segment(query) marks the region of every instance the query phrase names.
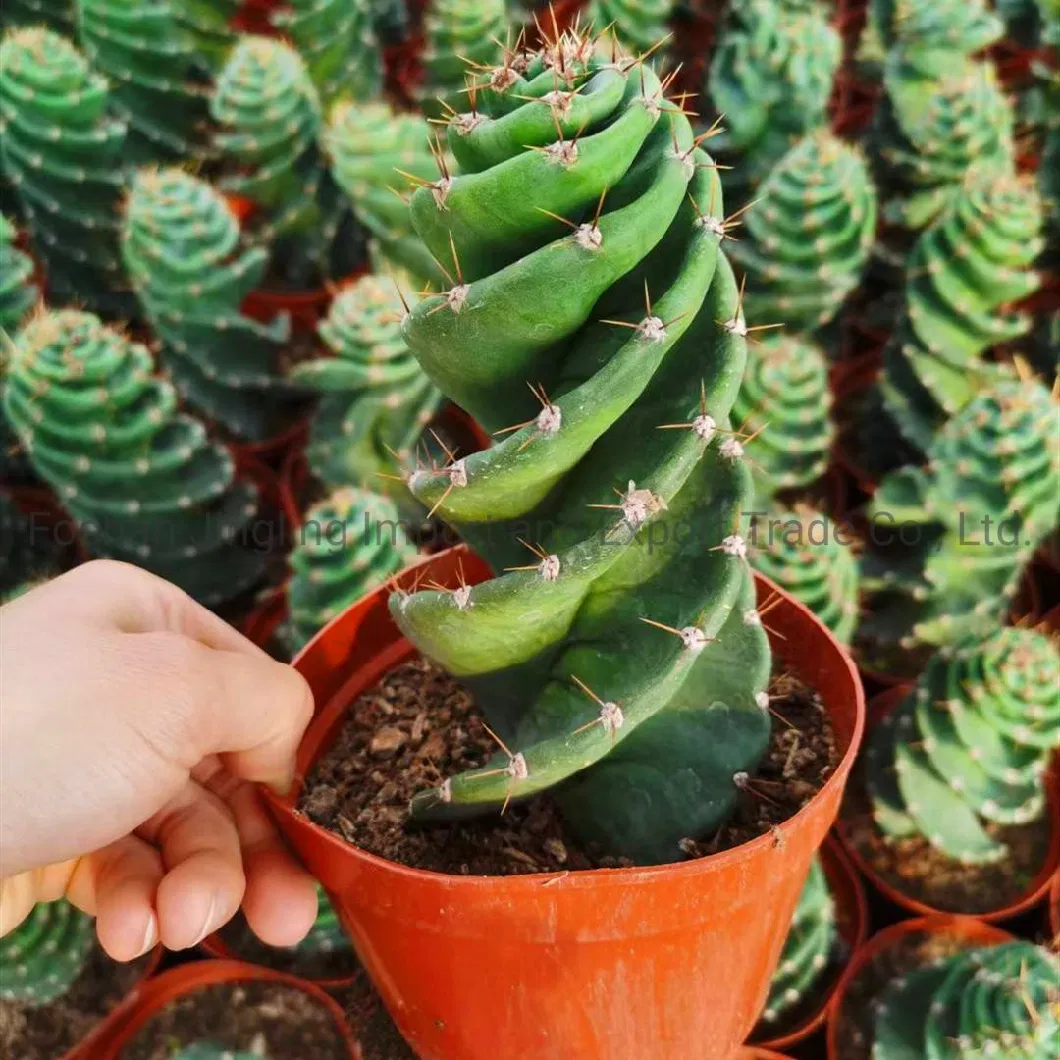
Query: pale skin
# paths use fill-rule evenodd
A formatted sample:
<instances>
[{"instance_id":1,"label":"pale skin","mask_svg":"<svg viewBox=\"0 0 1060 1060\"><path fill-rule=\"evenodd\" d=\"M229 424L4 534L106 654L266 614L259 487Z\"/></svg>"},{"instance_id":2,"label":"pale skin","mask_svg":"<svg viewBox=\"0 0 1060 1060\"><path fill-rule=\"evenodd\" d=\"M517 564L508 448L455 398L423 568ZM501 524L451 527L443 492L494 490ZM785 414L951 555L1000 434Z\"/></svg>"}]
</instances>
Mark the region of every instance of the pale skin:
<instances>
[{"instance_id":1,"label":"pale skin","mask_svg":"<svg viewBox=\"0 0 1060 1060\"><path fill-rule=\"evenodd\" d=\"M37 588L0 609L0 935L18 926L36 902L66 897L95 918L102 947L116 960L130 961L161 943L174 951L194 947L242 908L252 929L270 945L294 945L307 933L317 915L314 883L284 847L257 793L258 782L284 794L293 782L296 749L312 713L312 693L297 671L278 663L172 585L131 565L95 560Z\"/></svg>"}]
</instances>

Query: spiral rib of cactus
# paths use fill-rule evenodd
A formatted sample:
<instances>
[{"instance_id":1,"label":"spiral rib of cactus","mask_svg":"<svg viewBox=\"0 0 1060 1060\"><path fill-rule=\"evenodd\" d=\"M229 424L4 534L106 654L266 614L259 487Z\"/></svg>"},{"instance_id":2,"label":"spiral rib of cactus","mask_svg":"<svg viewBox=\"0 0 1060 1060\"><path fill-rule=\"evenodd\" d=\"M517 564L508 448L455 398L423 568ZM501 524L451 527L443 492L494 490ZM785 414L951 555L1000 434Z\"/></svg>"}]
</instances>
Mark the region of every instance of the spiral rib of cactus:
<instances>
[{"instance_id":1,"label":"spiral rib of cactus","mask_svg":"<svg viewBox=\"0 0 1060 1060\"><path fill-rule=\"evenodd\" d=\"M75 21L74 10L74 0L5 0L0 15L0 26L42 26L67 35L72 35Z\"/></svg>"},{"instance_id":2,"label":"spiral rib of cactus","mask_svg":"<svg viewBox=\"0 0 1060 1060\"><path fill-rule=\"evenodd\" d=\"M804 505L791 508L772 507L755 519L750 555L752 566L808 607L832 632L840 642L849 643L858 620L859 608L859 579L858 562L847 530L823 513Z\"/></svg>"},{"instance_id":3,"label":"spiral rib of cactus","mask_svg":"<svg viewBox=\"0 0 1060 1060\"><path fill-rule=\"evenodd\" d=\"M286 36L302 56L325 111L338 99L369 100L380 94L383 78L382 57L374 26L373 0L292 0L290 7L276 11L272 16L273 25Z\"/></svg>"},{"instance_id":4,"label":"spiral rib of cactus","mask_svg":"<svg viewBox=\"0 0 1060 1060\"><path fill-rule=\"evenodd\" d=\"M1019 580L1038 543L1060 523L1060 502L1055 485L1060 475L1060 451L1054 442L1060 431L1060 408L1041 384L1003 380L971 402L940 429L928 451L925 468L902 468L883 479L868 512L876 527L862 565L862 588L872 596L872 608L856 631L859 642L875 668L900 666L894 655L948 645L967 635L988 633L1000 623L1017 589Z\"/></svg>"},{"instance_id":5,"label":"spiral rib of cactus","mask_svg":"<svg viewBox=\"0 0 1060 1060\"><path fill-rule=\"evenodd\" d=\"M799 141L774 167L760 187L755 201L743 216L744 230L728 251L735 266L747 276L746 312L755 324L782 320L789 328L813 331L832 319L849 293L858 285L875 241L876 193L864 156L823 128Z\"/></svg>"},{"instance_id":6,"label":"spiral rib of cactus","mask_svg":"<svg viewBox=\"0 0 1060 1060\"><path fill-rule=\"evenodd\" d=\"M731 6L723 24L708 76L707 95L715 113L724 117L725 131L711 143L714 153L735 167L724 175L725 191L743 201L798 139L827 123L827 104L841 57L842 43L823 6L775 0L748 0Z\"/></svg>"},{"instance_id":7,"label":"spiral rib of cactus","mask_svg":"<svg viewBox=\"0 0 1060 1060\"><path fill-rule=\"evenodd\" d=\"M771 981L767 1001L760 1020L767 1028L776 1023L800 1004L815 988L834 953L838 940L834 901L819 857L814 857L781 953L780 962Z\"/></svg>"},{"instance_id":8,"label":"spiral rib of cactus","mask_svg":"<svg viewBox=\"0 0 1060 1060\"><path fill-rule=\"evenodd\" d=\"M76 0L79 40L94 68L107 77L129 126L129 145L136 162L182 160L204 157L206 147L208 48L203 49L192 27L185 19L186 4L178 0Z\"/></svg>"},{"instance_id":9,"label":"spiral rib of cactus","mask_svg":"<svg viewBox=\"0 0 1060 1060\"><path fill-rule=\"evenodd\" d=\"M972 166L945 211L916 242L907 262L903 315L885 354L885 369L880 382L884 408L907 443L924 453L939 426L962 408L998 375L998 367L982 359L989 349L1027 334L1033 324L1031 314L1008 308L1037 291L1041 280L1033 265L1044 246L1042 204L1032 176L1021 177L989 164Z\"/></svg>"},{"instance_id":10,"label":"spiral rib of cactus","mask_svg":"<svg viewBox=\"0 0 1060 1060\"><path fill-rule=\"evenodd\" d=\"M433 818L500 810L509 800L553 788L568 821L587 840L645 863L681 859L680 841L714 829L732 808L739 775L755 768L768 740L769 714L763 707L770 662L740 524L752 487L740 437L727 429L746 354L747 333L735 278L719 247L722 210L716 170L648 64L597 59L591 38L572 32L551 40L514 70L510 54L474 119L453 118L448 142L463 171L414 192L411 215L423 240L454 278L449 291L420 301L404 323L409 346L440 389L501 439L494 447L434 470L418 468L407 479L412 493L458 529L497 574L485 584L394 595L390 608L402 629L422 651L470 685L503 746L495 760L413 798L413 816Z\"/></svg>"},{"instance_id":11,"label":"spiral rib of cactus","mask_svg":"<svg viewBox=\"0 0 1060 1060\"><path fill-rule=\"evenodd\" d=\"M341 102L333 108L325 135L325 147L329 157L332 175L351 201L358 219L372 235L374 264L378 272L393 274L397 280L406 275L414 284L440 289L445 283L444 275L413 229L405 189L408 180L431 182L438 176L435 154L442 149L433 143L428 121L419 115L395 112L384 100L366 103Z\"/></svg>"},{"instance_id":12,"label":"spiral rib of cactus","mask_svg":"<svg viewBox=\"0 0 1060 1060\"><path fill-rule=\"evenodd\" d=\"M919 230L931 222L943 209L974 163L995 162L998 168L1014 169L1013 106L1000 87L992 63L960 61L955 56L948 73L938 80L906 76L901 70L885 73L885 97L877 109L872 141L880 159L882 185L886 190L883 216L889 223Z\"/></svg>"},{"instance_id":13,"label":"spiral rib of cactus","mask_svg":"<svg viewBox=\"0 0 1060 1060\"><path fill-rule=\"evenodd\" d=\"M36 904L21 925L0 939L0 1000L35 1007L48 1005L65 994L81 974L94 943L93 920L63 899L53 902Z\"/></svg>"},{"instance_id":14,"label":"spiral rib of cactus","mask_svg":"<svg viewBox=\"0 0 1060 1060\"><path fill-rule=\"evenodd\" d=\"M5 174L15 189L35 247L45 267L50 298L59 303L76 302L119 317L130 310L118 248L126 127L113 110L112 95L105 79L91 69L85 58L68 40L51 31L38 27L11 31L0 45L0 158Z\"/></svg>"},{"instance_id":15,"label":"spiral rib of cactus","mask_svg":"<svg viewBox=\"0 0 1060 1060\"><path fill-rule=\"evenodd\" d=\"M401 522L397 507L385 496L346 486L308 509L290 558L291 575L288 588L289 619L287 640L293 651L297 651L331 620L371 590L376 589L411 562L417 553L409 525Z\"/></svg>"},{"instance_id":16,"label":"spiral rib of cactus","mask_svg":"<svg viewBox=\"0 0 1060 1060\"><path fill-rule=\"evenodd\" d=\"M599 32L609 27L610 33L627 53L637 55L648 51L667 36L669 19L674 7L674 0L594 0L590 6L590 22Z\"/></svg>"},{"instance_id":17,"label":"spiral rib of cactus","mask_svg":"<svg viewBox=\"0 0 1060 1060\"><path fill-rule=\"evenodd\" d=\"M234 23L240 13L243 0L185 0L176 7L176 14L181 25L191 34L195 61L202 71L212 78L220 71L238 35Z\"/></svg>"},{"instance_id":18,"label":"spiral rib of cactus","mask_svg":"<svg viewBox=\"0 0 1060 1060\"><path fill-rule=\"evenodd\" d=\"M290 328L285 314L264 325L242 314L239 308L247 294L261 285L269 259L263 248L242 248L237 220L222 196L211 186L176 168L159 171L143 170L134 179L127 204L122 248L128 274L155 333L161 339L163 360L181 394L190 405L242 439L261 440L282 428L297 390L279 374L279 358L289 342Z\"/></svg>"},{"instance_id":19,"label":"spiral rib of cactus","mask_svg":"<svg viewBox=\"0 0 1060 1060\"><path fill-rule=\"evenodd\" d=\"M53 487L93 554L128 560L165 577L208 605L227 601L255 584L264 570L264 557L242 546L237 537L258 512L257 488L236 479L232 457L208 438L203 424L180 412L175 388L154 375L150 352L88 314L70 310L36 316L20 333L12 350L3 392L4 408L38 474Z\"/></svg>"},{"instance_id":20,"label":"spiral rib of cactus","mask_svg":"<svg viewBox=\"0 0 1060 1060\"><path fill-rule=\"evenodd\" d=\"M968 637L934 656L906 699L873 730L866 753L866 781L878 827L890 839L920 835L944 855L970 865L1001 860L1009 850L986 826L1025 824L1040 818L1045 808L1044 775L1051 755L1060 744L1060 665L1054 645L1046 635L1023 628L1002 628L985 637Z\"/></svg>"},{"instance_id":21,"label":"spiral rib of cactus","mask_svg":"<svg viewBox=\"0 0 1060 1060\"><path fill-rule=\"evenodd\" d=\"M292 372L292 380L321 396L311 426L308 461L316 477L332 488L357 484L379 486L384 480L378 476L392 470L395 453L403 463L413 458L422 433L438 409L442 397L420 368L401 334L402 304L393 282L376 276L365 276L337 294L318 333L334 356L301 362Z\"/></svg>"},{"instance_id":22,"label":"spiral rib of cactus","mask_svg":"<svg viewBox=\"0 0 1060 1060\"><path fill-rule=\"evenodd\" d=\"M5 215L0 214L0 330L11 334L20 327L38 298L38 291L33 282L34 267L31 258L16 246L17 231Z\"/></svg>"}]
</instances>

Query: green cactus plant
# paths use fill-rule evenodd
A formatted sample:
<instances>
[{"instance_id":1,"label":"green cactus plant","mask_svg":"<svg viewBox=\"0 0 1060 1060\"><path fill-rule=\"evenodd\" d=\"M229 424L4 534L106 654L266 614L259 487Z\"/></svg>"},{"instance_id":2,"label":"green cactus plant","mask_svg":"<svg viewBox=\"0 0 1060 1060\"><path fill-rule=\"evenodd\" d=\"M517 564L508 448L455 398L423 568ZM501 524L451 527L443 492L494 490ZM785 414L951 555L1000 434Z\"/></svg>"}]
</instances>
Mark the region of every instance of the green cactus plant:
<instances>
[{"instance_id":1,"label":"green cactus plant","mask_svg":"<svg viewBox=\"0 0 1060 1060\"><path fill-rule=\"evenodd\" d=\"M989 348L1016 339L1031 330L1031 314L1005 308L1036 292L1041 280L1033 265L1044 244L1042 236L1043 207L1032 176L1021 177L988 163L972 165L945 211L918 239L910 255L906 271L903 315L888 347L880 386L884 409L908 445L925 453L939 427L999 375L999 368L981 357Z\"/></svg>"},{"instance_id":2,"label":"green cactus plant","mask_svg":"<svg viewBox=\"0 0 1060 1060\"><path fill-rule=\"evenodd\" d=\"M16 246L17 231L7 216L0 214L0 329L10 335L20 327L39 297L39 293L33 281L34 266L31 258Z\"/></svg>"},{"instance_id":3,"label":"green cactus plant","mask_svg":"<svg viewBox=\"0 0 1060 1060\"><path fill-rule=\"evenodd\" d=\"M91 69L84 56L65 38L49 30L35 27L10 31L0 44L0 162L17 195L35 248L45 268L50 299L59 304L74 302L117 317L126 316L131 306L118 249L126 126L113 112L111 93L105 79Z\"/></svg>"},{"instance_id":4,"label":"green cactus plant","mask_svg":"<svg viewBox=\"0 0 1060 1060\"><path fill-rule=\"evenodd\" d=\"M846 297L858 285L875 241L876 191L862 152L844 143L824 128L804 137L778 161L758 190L758 197L743 216L744 231L729 252L734 264L747 275L746 312L752 322L782 322L791 329L814 331L833 319Z\"/></svg>"},{"instance_id":5,"label":"green cactus plant","mask_svg":"<svg viewBox=\"0 0 1060 1060\"><path fill-rule=\"evenodd\" d=\"M409 347L439 388L502 441L439 469L414 469L407 480L414 495L460 531L499 575L479 585L392 595L390 608L399 626L423 652L469 685L509 753L412 798L411 816L422 821L497 812L510 800L550 789L581 840L644 864L682 859L683 840L713 831L732 809L741 780L758 762L768 742L769 647L759 617L741 524L753 486L739 436L726 432L745 360L747 335L736 278L720 249L722 208L717 172L650 66L599 59L590 36L571 31L524 56L520 74L507 54L480 105L477 121L450 124L449 144L463 172L414 193L410 207L418 233L456 281L446 292L418 302L404 322Z\"/></svg>"},{"instance_id":6,"label":"green cactus plant","mask_svg":"<svg viewBox=\"0 0 1060 1060\"><path fill-rule=\"evenodd\" d=\"M234 1051L227 1046L222 1046L205 1042L199 1042L183 1048L173 1056L173 1060L269 1060L259 1052Z\"/></svg>"},{"instance_id":7,"label":"green cactus plant","mask_svg":"<svg viewBox=\"0 0 1060 1060\"><path fill-rule=\"evenodd\" d=\"M176 13L181 25L191 34L194 46L194 57L199 67L213 77L220 71L238 35L233 23L239 14L243 0L184 0L177 6Z\"/></svg>"},{"instance_id":8,"label":"green cactus plant","mask_svg":"<svg viewBox=\"0 0 1060 1060\"><path fill-rule=\"evenodd\" d=\"M941 428L929 448L925 467L899 469L883 479L868 511L872 521L871 546L862 559L862 585L870 604L856 634L862 656L873 669L897 673L917 669L925 654L972 634L987 632L999 624L1016 593L1021 574L1038 545L1060 522L1055 484L1060 473L1060 452L1052 441L1060 429L1058 405L1040 383L1004 380L970 402Z\"/></svg>"},{"instance_id":9,"label":"green cactus plant","mask_svg":"<svg viewBox=\"0 0 1060 1060\"><path fill-rule=\"evenodd\" d=\"M292 380L321 396L312 423L307 457L314 473L329 489L355 484L378 485L382 473L393 472L395 460L408 461L414 454L421 435L440 405L441 395L420 368L401 335L402 303L393 282L369 274L338 293L318 333L334 356L301 362L292 371Z\"/></svg>"},{"instance_id":10,"label":"green cactus plant","mask_svg":"<svg viewBox=\"0 0 1060 1060\"><path fill-rule=\"evenodd\" d=\"M338 952L347 952L352 958L354 953L352 945L325 890L318 884L317 888L318 908L317 918L309 933L297 946L299 952L307 954L330 954Z\"/></svg>"},{"instance_id":11,"label":"green cactus plant","mask_svg":"<svg viewBox=\"0 0 1060 1060\"><path fill-rule=\"evenodd\" d=\"M239 312L244 296L261 285L269 259L264 248L241 248L238 221L222 196L209 185L177 169L140 171L131 184L121 248L127 269L145 313L162 344L162 358L182 396L189 404L243 440L257 441L273 435L287 421L299 392L282 377L280 359L289 341L289 322L284 315L265 326Z\"/></svg>"},{"instance_id":12,"label":"green cactus plant","mask_svg":"<svg viewBox=\"0 0 1060 1060\"><path fill-rule=\"evenodd\" d=\"M430 183L440 178L438 160L448 167L440 147L433 143L429 123L421 115L395 112L385 101L364 103L341 102L333 108L324 139L334 178L352 202L358 220L371 233L373 265L378 272L392 273L399 280L406 278L418 286L432 285L439 290L446 284L444 274L414 231L405 195L399 194L409 178Z\"/></svg>"},{"instance_id":13,"label":"green cactus plant","mask_svg":"<svg viewBox=\"0 0 1060 1060\"><path fill-rule=\"evenodd\" d=\"M79 40L91 64L113 84L115 99L129 125L129 146L132 162L181 161L205 157L207 150L209 48L200 49L205 42L184 19L185 6L176 0L76 0Z\"/></svg>"},{"instance_id":14,"label":"green cactus plant","mask_svg":"<svg viewBox=\"0 0 1060 1060\"><path fill-rule=\"evenodd\" d=\"M406 0L371 0L373 23L377 37L382 45L394 45L404 40L407 35L409 27L409 12Z\"/></svg>"},{"instance_id":15,"label":"green cactus plant","mask_svg":"<svg viewBox=\"0 0 1060 1060\"><path fill-rule=\"evenodd\" d=\"M35 1007L48 1005L64 995L81 974L94 943L94 921L63 899L53 902L36 904L21 925L0 939L0 1000Z\"/></svg>"},{"instance_id":16,"label":"green cactus plant","mask_svg":"<svg viewBox=\"0 0 1060 1060\"><path fill-rule=\"evenodd\" d=\"M598 33L609 27L614 38L626 53L637 56L647 52L667 36L669 19L674 7L674 0L593 0L589 10L589 20Z\"/></svg>"},{"instance_id":17,"label":"green cactus plant","mask_svg":"<svg viewBox=\"0 0 1060 1060\"><path fill-rule=\"evenodd\" d=\"M69 310L44 314L28 323L14 343L3 391L4 408L38 474L52 486L79 527L90 553L134 562L183 587L196 598L211 605L227 602L254 585L264 573L265 557L240 543L239 535L258 512L257 488L237 478L231 455L208 438L202 424L179 411L176 389L154 375L151 353L89 314Z\"/></svg>"},{"instance_id":18,"label":"green cactus plant","mask_svg":"<svg viewBox=\"0 0 1060 1060\"><path fill-rule=\"evenodd\" d=\"M42 26L66 35L72 35L74 28L74 0L6 0L0 12L0 26L6 28L10 26Z\"/></svg>"}]
</instances>

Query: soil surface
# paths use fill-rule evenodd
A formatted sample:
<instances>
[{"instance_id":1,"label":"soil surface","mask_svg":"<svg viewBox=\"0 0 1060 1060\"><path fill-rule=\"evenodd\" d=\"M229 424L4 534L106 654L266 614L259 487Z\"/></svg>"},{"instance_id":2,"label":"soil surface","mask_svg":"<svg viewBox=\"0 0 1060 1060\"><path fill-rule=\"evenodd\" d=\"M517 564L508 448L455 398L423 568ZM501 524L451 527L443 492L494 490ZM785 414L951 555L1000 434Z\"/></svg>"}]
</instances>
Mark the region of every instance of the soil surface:
<instances>
[{"instance_id":1,"label":"soil surface","mask_svg":"<svg viewBox=\"0 0 1060 1060\"><path fill-rule=\"evenodd\" d=\"M218 932L218 937L237 959L311 980L334 980L350 978L359 971L360 965L351 948L330 952L307 952L299 948L280 948L272 947L263 942L253 933L240 913Z\"/></svg>"},{"instance_id":2,"label":"soil surface","mask_svg":"<svg viewBox=\"0 0 1060 1060\"><path fill-rule=\"evenodd\" d=\"M150 955L128 965L112 961L97 944L92 950L81 974L65 995L48 1005L38 1008L7 1001L0 1001L0 1056L14 1060L57 1060L82 1039L130 993L144 972Z\"/></svg>"},{"instance_id":3,"label":"soil surface","mask_svg":"<svg viewBox=\"0 0 1060 1060\"><path fill-rule=\"evenodd\" d=\"M311 820L367 851L408 866L453 874L510 875L624 866L630 863L582 849L567 831L554 801L546 794L510 806L504 816L423 827L407 826L407 805L411 795L463 770L479 767L496 752L496 745L469 693L444 671L420 657L396 668L351 706L345 725L331 750L322 758L307 779L298 809ZM684 851L691 857L706 856L756 838L791 817L821 788L839 758L827 717L817 696L788 676L776 681L770 709L775 716L767 755L740 798L731 820L717 834L699 842L688 841Z\"/></svg>"},{"instance_id":4,"label":"soil surface","mask_svg":"<svg viewBox=\"0 0 1060 1060\"><path fill-rule=\"evenodd\" d=\"M156 1016L121 1053L120 1060L170 1060L182 1047L197 1043L208 1043L233 1051L243 1051L277 1060L349 1060L349 1052L328 1011L314 999L300 990L276 983L248 982L220 984L204 988L175 1001Z\"/></svg>"}]
</instances>

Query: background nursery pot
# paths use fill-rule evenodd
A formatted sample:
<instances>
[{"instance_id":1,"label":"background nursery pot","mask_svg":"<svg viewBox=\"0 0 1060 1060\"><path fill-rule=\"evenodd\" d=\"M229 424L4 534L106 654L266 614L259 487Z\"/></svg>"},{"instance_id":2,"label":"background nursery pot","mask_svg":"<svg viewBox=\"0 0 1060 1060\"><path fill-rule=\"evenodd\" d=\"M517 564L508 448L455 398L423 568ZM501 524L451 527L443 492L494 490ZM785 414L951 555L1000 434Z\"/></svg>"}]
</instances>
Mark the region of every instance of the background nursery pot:
<instances>
[{"instance_id":1,"label":"background nursery pot","mask_svg":"<svg viewBox=\"0 0 1060 1060\"><path fill-rule=\"evenodd\" d=\"M297 815L290 799L267 798L286 837L336 901L359 955L402 1033L423 1060L486 1060L502 1041L506 1060L629 1060L687 1058L729 1060L751 1030L762 1006L810 861L835 818L862 731L864 703L855 667L823 625L803 607L787 597L769 613L785 656L824 700L842 759L817 796L774 834L711 857L669 866L505 877L455 876L410 869L363 852ZM414 651L390 620L386 588L369 595L326 627L295 661L314 689L318 712L301 749L299 765L302 776L335 739L350 703ZM486 579L487 565L464 548L455 548L404 571L399 584L430 578L447 587ZM766 579L758 579L759 597L778 592Z\"/></svg>"}]
</instances>

